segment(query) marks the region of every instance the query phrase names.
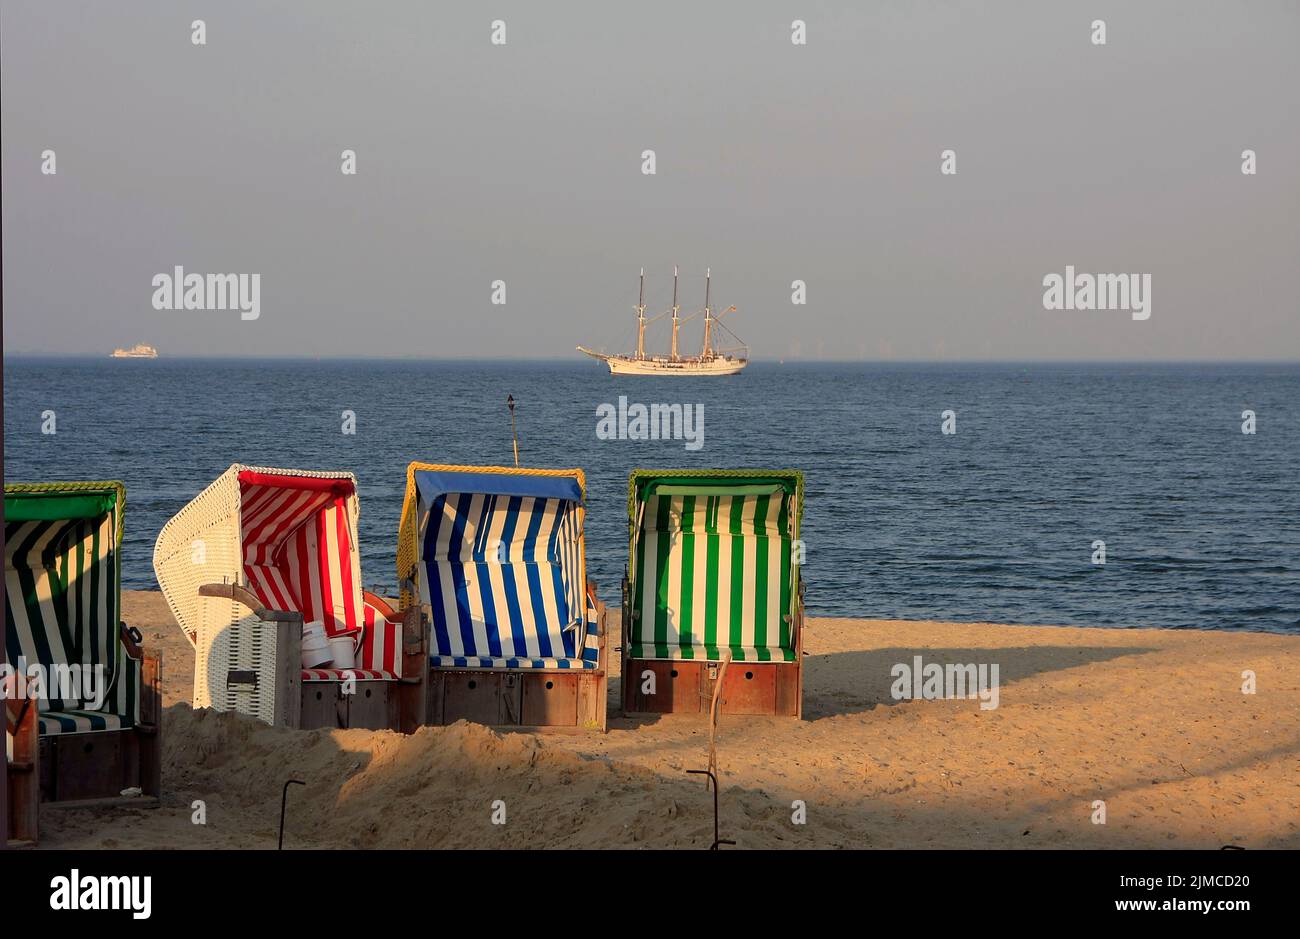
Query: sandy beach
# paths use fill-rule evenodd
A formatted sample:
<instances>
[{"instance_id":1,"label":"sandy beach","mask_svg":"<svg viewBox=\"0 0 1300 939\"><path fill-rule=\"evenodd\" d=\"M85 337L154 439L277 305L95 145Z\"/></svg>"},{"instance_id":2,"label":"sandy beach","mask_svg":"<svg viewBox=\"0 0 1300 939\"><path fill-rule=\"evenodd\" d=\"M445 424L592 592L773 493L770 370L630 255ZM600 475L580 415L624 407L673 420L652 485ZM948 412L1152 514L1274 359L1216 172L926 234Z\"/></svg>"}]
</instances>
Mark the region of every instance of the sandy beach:
<instances>
[{"instance_id":1,"label":"sandy beach","mask_svg":"<svg viewBox=\"0 0 1300 939\"><path fill-rule=\"evenodd\" d=\"M805 633L805 720L722 717L719 738L721 835L743 848L965 848L1300 847L1300 637L1253 633L1095 629L812 618ZM707 729L697 718L625 719L615 709L620 682L611 680L610 733L574 735L499 734L476 724L424 729L409 737L385 731L280 731L241 717L190 710L192 652L157 592L126 591L122 616L164 654L164 795L160 804L88 809L42 808L42 848L262 848L275 846L282 783L292 777L308 784L291 792L285 847L661 847L702 848L712 841L712 799L702 778L685 773L707 764ZM926 662L998 664L1001 679L998 708L981 709L979 700L893 700L891 668L921 655ZM1256 674L1256 694L1241 693L1245 670ZM496 800L505 802L506 824L491 823ZM1095 800L1105 801L1105 824L1096 824ZM806 805L806 822L796 825L797 800ZM194 824L201 802L206 824Z\"/></svg>"}]
</instances>

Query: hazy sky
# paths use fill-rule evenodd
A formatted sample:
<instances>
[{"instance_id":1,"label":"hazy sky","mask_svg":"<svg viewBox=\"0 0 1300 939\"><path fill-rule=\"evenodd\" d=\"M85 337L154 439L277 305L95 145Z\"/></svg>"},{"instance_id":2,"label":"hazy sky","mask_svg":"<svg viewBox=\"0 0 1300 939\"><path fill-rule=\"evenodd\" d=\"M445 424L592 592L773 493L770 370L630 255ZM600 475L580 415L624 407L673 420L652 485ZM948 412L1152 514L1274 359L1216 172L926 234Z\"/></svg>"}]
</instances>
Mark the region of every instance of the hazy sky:
<instances>
[{"instance_id":1,"label":"hazy sky","mask_svg":"<svg viewBox=\"0 0 1300 939\"><path fill-rule=\"evenodd\" d=\"M683 307L702 306L704 267L713 267L715 306L738 305L730 321L758 358L977 359L1300 359L1300 4L1167 2L609 3L76 2L5 0L0 17L3 105L4 340L6 352L108 353L114 346L149 341L167 354L498 356L573 356L577 342L617 349L631 345L638 268L647 267L652 312L668 306L673 262L683 267ZM245 323L237 312L153 310L151 278L178 265L197 273L260 273L261 318ZM1067 266L1094 273L1150 273L1152 318L1137 323L1124 311L1045 311L1042 278ZM791 20L807 21L808 45L791 44ZM192 19L206 20L207 46L191 45ZM1258 175L1241 174L1241 151L1257 151ZM357 175L339 172L344 148L358 152ZM507 21L506 46L489 43L494 18ZM942 150L956 151L957 175L940 175ZM792 280L807 281L807 305L791 305ZM56 150L57 175L41 174L41 151ZM1092 20L1106 20L1107 45L1091 44ZM642 175L642 150L656 150L657 175ZM507 282L507 304L491 304L492 280Z\"/></svg>"}]
</instances>

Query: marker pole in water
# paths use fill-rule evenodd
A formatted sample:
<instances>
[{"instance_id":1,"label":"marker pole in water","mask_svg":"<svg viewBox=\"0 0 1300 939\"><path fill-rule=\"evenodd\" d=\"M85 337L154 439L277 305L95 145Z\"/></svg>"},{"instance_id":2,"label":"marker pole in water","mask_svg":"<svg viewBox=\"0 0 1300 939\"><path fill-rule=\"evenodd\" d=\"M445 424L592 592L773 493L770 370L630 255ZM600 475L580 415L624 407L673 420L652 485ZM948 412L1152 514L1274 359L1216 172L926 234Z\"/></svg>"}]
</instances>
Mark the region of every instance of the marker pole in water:
<instances>
[{"instance_id":1,"label":"marker pole in water","mask_svg":"<svg viewBox=\"0 0 1300 939\"><path fill-rule=\"evenodd\" d=\"M517 469L519 466L519 453L515 417L515 402L512 395L508 394L507 401L507 406L510 412L511 417L512 435L514 458L514 463Z\"/></svg>"}]
</instances>

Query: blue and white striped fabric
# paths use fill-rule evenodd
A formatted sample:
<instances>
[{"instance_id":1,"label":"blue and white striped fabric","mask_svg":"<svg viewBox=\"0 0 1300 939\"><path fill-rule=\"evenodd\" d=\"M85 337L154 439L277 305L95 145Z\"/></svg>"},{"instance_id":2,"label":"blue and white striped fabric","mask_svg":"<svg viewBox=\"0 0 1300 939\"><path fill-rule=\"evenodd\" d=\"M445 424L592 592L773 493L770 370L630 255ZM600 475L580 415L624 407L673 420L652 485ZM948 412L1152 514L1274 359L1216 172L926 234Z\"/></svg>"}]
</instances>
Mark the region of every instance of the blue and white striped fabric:
<instances>
[{"instance_id":1,"label":"blue and white striped fabric","mask_svg":"<svg viewBox=\"0 0 1300 939\"><path fill-rule=\"evenodd\" d=\"M588 617L581 658L548 658L544 659L500 658L473 656L431 655L431 664L438 667L451 668L524 669L582 669L593 670L599 668L599 631L596 611L588 606Z\"/></svg>"},{"instance_id":2,"label":"blue and white striped fabric","mask_svg":"<svg viewBox=\"0 0 1300 939\"><path fill-rule=\"evenodd\" d=\"M439 667L580 669L597 667L588 658L587 647L592 630L581 612L586 609L580 524L581 504L566 498L518 495L445 492L419 507L419 543L421 547L421 601L429 605L433 621L431 663Z\"/></svg>"}]
</instances>

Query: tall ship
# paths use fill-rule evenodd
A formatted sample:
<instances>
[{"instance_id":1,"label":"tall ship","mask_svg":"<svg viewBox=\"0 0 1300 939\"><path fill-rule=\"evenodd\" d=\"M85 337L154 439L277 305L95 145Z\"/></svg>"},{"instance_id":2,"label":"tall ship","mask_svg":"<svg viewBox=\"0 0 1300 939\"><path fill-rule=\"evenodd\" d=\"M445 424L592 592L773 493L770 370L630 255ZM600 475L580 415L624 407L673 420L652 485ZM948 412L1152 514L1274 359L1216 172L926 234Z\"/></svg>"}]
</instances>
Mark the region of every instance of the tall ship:
<instances>
[{"instance_id":1,"label":"tall ship","mask_svg":"<svg viewBox=\"0 0 1300 939\"><path fill-rule=\"evenodd\" d=\"M110 357L117 358L147 358L152 359L158 357L158 352L156 348L145 344L138 344L128 349L116 348Z\"/></svg>"},{"instance_id":2,"label":"tall ship","mask_svg":"<svg viewBox=\"0 0 1300 939\"><path fill-rule=\"evenodd\" d=\"M721 317L736 310L734 305L715 315L710 305L710 290L711 272L706 270L705 304L703 310L682 318L678 302L678 271L675 265L672 307L650 319L645 316L644 287L644 268L641 269L639 301L636 307L637 319L637 340L635 354L608 354L577 346L578 351L605 362L613 375L654 375L717 376L738 374L747 364L749 351L747 346L721 322ZM671 313L671 348L668 354L647 354L645 346L646 326ZM679 354L679 327L703 313L703 339L700 355ZM725 333L738 344L727 349L715 346L715 329Z\"/></svg>"}]
</instances>

